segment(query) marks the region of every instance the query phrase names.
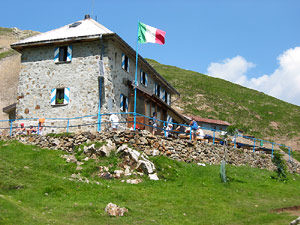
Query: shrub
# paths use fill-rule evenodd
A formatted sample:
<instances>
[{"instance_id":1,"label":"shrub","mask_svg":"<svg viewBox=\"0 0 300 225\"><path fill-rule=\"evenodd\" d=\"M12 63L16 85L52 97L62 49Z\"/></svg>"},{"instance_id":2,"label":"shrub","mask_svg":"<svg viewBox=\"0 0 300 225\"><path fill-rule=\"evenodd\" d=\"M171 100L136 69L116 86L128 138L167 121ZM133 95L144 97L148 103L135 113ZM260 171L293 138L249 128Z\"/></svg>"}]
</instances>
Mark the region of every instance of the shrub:
<instances>
[{"instance_id":1,"label":"shrub","mask_svg":"<svg viewBox=\"0 0 300 225\"><path fill-rule=\"evenodd\" d=\"M272 176L273 179L277 179L281 181L287 181L287 169L285 161L282 159L282 155L278 152L274 152L272 161L276 167L276 175L278 176Z\"/></svg>"}]
</instances>

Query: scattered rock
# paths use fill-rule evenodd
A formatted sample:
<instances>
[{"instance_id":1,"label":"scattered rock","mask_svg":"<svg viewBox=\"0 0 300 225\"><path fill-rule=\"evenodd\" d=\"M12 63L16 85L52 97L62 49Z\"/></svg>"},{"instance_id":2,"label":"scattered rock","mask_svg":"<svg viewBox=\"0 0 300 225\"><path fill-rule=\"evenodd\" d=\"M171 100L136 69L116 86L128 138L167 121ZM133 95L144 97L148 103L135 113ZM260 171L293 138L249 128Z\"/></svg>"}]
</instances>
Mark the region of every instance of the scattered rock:
<instances>
[{"instance_id":1,"label":"scattered rock","mask_svg":"<svg viewBox=\"0 0 300 225\"><path fill-rule=\"evenodd\" d=\"M152 180L159 180L159 179L156 173L152 174L150 174L148 175L151 181Z\"/></svg>"},{"instance_id":2,"label":"scattered rock","mask_svg":"<svg viewBox=\"0 0 300 225\"><path fill-rule=\"evenodd\" d=\"M142 179L129 179L125 181L127 182L125 183L133 184L137 184L142 182Z\"/></svg>"},{"instance_id":3,"label":"scattered rock","mask_svg":"<svg viewBox=\"0 0 300 225\"><path fill-rule=\"evenodd\" d=\"M298 219L293 220L290 224L291 225L296 225L300 224L300 217L296 218Z\"/></svg>"},{"instance_id":4,"label":"scattered rock","mask_svg":"<svg viewBox=\"0 0 300 225\"><path fill-rule=\"evenodd\" d=\"M113 216L123 216L125 212L126 214L128 211L128 209L124 208L122 208L116 205L117 204L109 203L105 208L105 212L109 213L108 214L108 215Z\"/></svg>"}]
</instances>

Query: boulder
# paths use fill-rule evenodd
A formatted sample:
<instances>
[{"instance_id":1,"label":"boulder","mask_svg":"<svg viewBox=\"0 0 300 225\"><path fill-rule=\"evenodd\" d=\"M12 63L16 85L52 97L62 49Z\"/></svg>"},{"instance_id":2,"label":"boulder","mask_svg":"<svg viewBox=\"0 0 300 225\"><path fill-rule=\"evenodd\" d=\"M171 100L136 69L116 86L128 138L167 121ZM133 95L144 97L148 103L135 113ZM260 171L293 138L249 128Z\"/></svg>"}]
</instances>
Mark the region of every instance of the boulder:
<instances>
[{"instance_id":1,"label":"boulder","mask_svg":"<svg viewBox=\"0 0 300 225\"><path fill-rule=\"evenodd\" d=\"M117 204L109 203L105 208L105 212L109 214L107 215L114 216L123 216L124 214L124 213L128 212L128 209L124 208L122 208L116 205Z\"/></svg>"},{"instance_id":2,"label":"boulder","mask_svg":"<svg viewBox=\"0 0 300 225\"><path fill-rule=\"evenodd\" d=\"M151 181L152 180L159 180L159 179L156 173L152 174L150 174L148 175Z\"/></svg>"}]
</instances>

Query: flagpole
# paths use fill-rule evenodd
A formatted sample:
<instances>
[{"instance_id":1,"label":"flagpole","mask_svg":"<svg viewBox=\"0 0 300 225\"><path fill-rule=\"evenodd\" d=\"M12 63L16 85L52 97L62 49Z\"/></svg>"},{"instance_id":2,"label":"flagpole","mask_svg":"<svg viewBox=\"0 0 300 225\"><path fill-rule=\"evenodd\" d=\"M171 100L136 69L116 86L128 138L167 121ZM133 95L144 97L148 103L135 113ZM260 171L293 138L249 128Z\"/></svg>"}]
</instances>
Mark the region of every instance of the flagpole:
<instances>
[{"instance_id":1,"label":"flagpole","mask_svg":"<svg viewBox=\"0 0 300 225\"><path fill-rule=\"evenodd\" d=\"M138 20L137 32L137 36L136 53L136 63L135 74L134 91L134 132L136 129L136 105L137 89L137 78L138 62L138 44L139 36L138 38L139 32L139 22Z\"/></svg>"}]
</instances>

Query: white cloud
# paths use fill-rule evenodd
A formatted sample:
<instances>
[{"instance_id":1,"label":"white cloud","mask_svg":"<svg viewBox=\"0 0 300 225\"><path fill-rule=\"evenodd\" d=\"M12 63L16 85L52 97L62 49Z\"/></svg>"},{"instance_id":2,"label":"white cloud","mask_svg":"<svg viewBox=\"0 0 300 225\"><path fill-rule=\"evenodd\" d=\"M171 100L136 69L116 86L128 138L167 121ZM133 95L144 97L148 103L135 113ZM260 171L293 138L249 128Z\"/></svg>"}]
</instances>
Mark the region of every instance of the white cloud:
<instances>
[{"instance_id":1,"label":"white cloud","mask_svg":"<svg viewBox=\"0 0 300 225\"><path fill-rule=\"evenodd\" d=\"M207 70L209 75L215 77L221 78L229 81L243 85L246 81L247 80L246 73L249 69L255 66L253 63L249 62L242 57L241 56L237 56L235 57L230 59L228 58L224 60L220 63L216 63L214 62L210 64Z\"/></svg>"},{"instance_id":2,"label":"white cloud","mask_svg":"<svg viewBox=\"0 0 300 225\"><path fill-rule=\"evenodd\" d=\"M246 61L243 57L239 56L230 59L226 59L220 63L211 63L207 69L207 73L212 76L221 78L251 88L261 91L267 94L291 103L298 105L300 105L300 47L295 47L287 50L277 58L279 63L278 67L272 74L268 75L263 75L257 78L248 78L246 74L248 70L254 66L254 64Z\"/></svg>"}]
</instances>

